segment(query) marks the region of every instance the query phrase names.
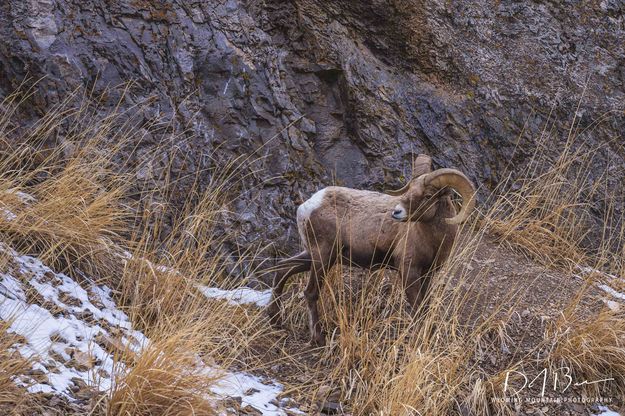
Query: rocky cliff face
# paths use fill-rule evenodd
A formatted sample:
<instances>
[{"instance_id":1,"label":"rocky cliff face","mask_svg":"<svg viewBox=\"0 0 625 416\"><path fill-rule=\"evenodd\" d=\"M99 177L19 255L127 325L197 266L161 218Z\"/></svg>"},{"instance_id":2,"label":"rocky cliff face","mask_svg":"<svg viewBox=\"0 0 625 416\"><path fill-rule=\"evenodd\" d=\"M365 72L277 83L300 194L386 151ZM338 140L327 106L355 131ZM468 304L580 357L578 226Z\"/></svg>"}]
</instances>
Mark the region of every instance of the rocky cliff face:
<instances>
[{"instance_id":1,"label":"rocky cliff face","mask_svg":"<svg viewBox=\"0 0 625 416\"><path fill-rule=\"evenodd\" d=\"M35 119L78 87L87 87L111 106L122 96L119 85L132 80L131 90L122 104L145 124L164 119L180 134L154 165L140 172L138 180L158 180L160 171L171 162L178 171L197 171L242 155L251 155L253 169L261 169L233 191L231 223L239 243L274 242L276 247L293 253L295 206L323 184L333 183L376 189L399 185L401 176L409 174L412 153L430 153L438 166L458 167L483 186L482 197L502 179L503 172L519 170L533 153L536 141L546 129L555 131L542 152L556 156L575 114L581 135L575 145L599 149L591 181L609 168L613 174L606 186L613 191L623 187L625 124L623 114L625 91L625 2L612 0L586 2L566 1L497 2L477 0L468 2L379 0L368 2L312 0L275 1L7 0L0 5L0 92L6 96L28 76L41 79L30 104L20 115L25 123ZM167 132L145 133L136 157L156 146ZM598 218L607 201L596 200ZM622 213L624 196L619 191L617 206Z\"/></svg>"}]
</instances>

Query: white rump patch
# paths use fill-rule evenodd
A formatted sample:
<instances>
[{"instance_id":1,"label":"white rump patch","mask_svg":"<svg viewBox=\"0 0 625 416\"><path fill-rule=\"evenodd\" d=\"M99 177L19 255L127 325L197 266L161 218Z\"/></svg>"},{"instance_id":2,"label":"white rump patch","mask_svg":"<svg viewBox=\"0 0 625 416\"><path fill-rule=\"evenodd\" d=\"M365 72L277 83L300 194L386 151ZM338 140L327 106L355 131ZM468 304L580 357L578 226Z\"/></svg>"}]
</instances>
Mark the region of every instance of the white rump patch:
<instances>
[{"instance_id":1,"label":"white rump patch","mask_svg":"<svg viewBox=\"0 0 625 416\"><path fill-rule=\"evenodd\" d=\"M318 208L322 203L325 194L326 188L325 188L318 191L310 198L300 205L297 210L297 218L298 222L303 221L309 218L314 210Z\"/></svg>"},{"instance_id":2,"label":"white rump patch","mask_svg":"<svg viewBox=\"0 0 625 416\"><path fill-rule=\"evenodd\" d=\"M305 224L315 210L320 207L323 201L327 187L318 191L310 198L300 205L297 210L297 223L298 231L302 244L305 249L308 249L307 235L305 229Z\"/></svg>"}]
</instances>

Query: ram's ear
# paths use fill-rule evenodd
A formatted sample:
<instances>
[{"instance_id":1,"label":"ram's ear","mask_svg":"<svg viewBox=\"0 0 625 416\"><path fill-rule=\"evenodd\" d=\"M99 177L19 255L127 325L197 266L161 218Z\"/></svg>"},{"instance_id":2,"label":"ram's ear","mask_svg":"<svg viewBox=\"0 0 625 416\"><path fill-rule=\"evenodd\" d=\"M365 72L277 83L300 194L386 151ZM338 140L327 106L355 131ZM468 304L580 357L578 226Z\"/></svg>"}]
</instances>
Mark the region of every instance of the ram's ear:
<instances>
[{"instance_id":1,"label":"ram's ear","mask_svg":"<svg viewBox=\"0 0 625 416\"><path fill-rule=\"evenodd\" d=\"M423 154L419 154L413 162L412 167L412 178L416 178L420 176L432 172L432 160L430 156Z\"/></svg>"},{"instance_id":2,"label":"ram's ear","mask_svg":"<svg viewBox=\"0 0 625 416\"><path fill-rule=\"evenodd\" d=\"M411 183L411 181L407 182L402 188L395 190L385 190L384 192L389 195L394 196L400 196L404 194L409 188Z\"/></svg>"}]
</instances>

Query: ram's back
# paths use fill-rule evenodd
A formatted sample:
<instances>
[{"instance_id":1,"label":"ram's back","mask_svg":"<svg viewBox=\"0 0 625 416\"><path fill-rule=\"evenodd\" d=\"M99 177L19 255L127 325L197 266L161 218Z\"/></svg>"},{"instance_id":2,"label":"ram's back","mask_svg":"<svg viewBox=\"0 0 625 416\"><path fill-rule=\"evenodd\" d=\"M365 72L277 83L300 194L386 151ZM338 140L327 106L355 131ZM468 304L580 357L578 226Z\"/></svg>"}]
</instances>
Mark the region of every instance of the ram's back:
<instances>
[{"instance_id":1,"label":"ram's back","mask_svg":"<svg viewBox=\"0 0 625 416\"><path fill-rule=\"evenodd\" d=\"M391 213L397 201L396 197L378 192L331 186L320 190L298 207L297 214L298 231L305 247L309 248L314 244L331 244L337 240L341 242L342 247L360 253L372 253L376 251L388 249L389 242L393 238L399 223L392 220Z\"/></svg>"}]
</instances>

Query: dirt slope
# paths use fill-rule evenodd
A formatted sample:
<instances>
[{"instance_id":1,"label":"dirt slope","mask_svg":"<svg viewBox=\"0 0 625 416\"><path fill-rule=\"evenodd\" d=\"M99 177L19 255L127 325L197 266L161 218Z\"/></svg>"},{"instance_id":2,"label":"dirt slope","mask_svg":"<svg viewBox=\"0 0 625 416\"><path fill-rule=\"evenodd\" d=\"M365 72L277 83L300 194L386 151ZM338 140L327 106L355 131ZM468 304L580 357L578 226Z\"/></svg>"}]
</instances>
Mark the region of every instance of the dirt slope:
<instances>
[{"instance_id":1,"label":"dirt slope","mask_svg":"<svg viewBox=\"0 0 625 416\"><path fill-rule=\"evenodd\" d=\"M599 282L609 280L609 275L593 274L593 283L587 283L588 273L573 274L540 265L492 237L485 236L480 241L472 255L444 289L445 293L454 292L454 301L463 303L459 313L459 331L468 335L479 332L483 340L477 343L484 348L475 353L469 364L488 374L494 375L511 369L522 372L531 378L539 376L545 365L544 359L552 345L550 335L555 325L566 316L574 316L577 323L591 323L600 311L625 307L624 301L598 288ZM260 372L278 380L298 391L301 409L316 412L327 403L338 404L345 395L339 386L328 386L324 376L332 371L337 362L327 350L310 349L305 321L305 310L300 294L307 277L300 275L291 286L288 292L290 308L286 312L291 323L283 330L269 333L254 343L255 365L259 365L256 359L261 357ZM570 403L527 403L541 394L538 381L535 386L524 393L525 403L510 407L520 414L577 415L598 414L601 404L607 404L616 411L622 404L616 397L612 402ZM328 284L336 286L342 278L343 290L356 304L362 297L363 279L374 279L368 273L356 270L345 271L339 276L331 277ZM326 330L331 336L329 348L335 350L341 343L333 319L327 319ZM565 392L551 395L564 401L573 400L584 394L580 388L574 386ZM394 273L386 272L377 284L382 287L379 293L390 295L390 288L395 278ZM494 394L501 393L504 385L495 385ZM321 299L332 296L326 287ZM518 388L521 381L516 379L509 382ZM456 408L453 413L471 414ZM481 325L486 325L485 331L475 331ZM342 411L350 412L350 406L346 404ZM623 378L613 381L622 384ZM328 391L332 392L327 400Z\"/></svg>"}]
</instances>

